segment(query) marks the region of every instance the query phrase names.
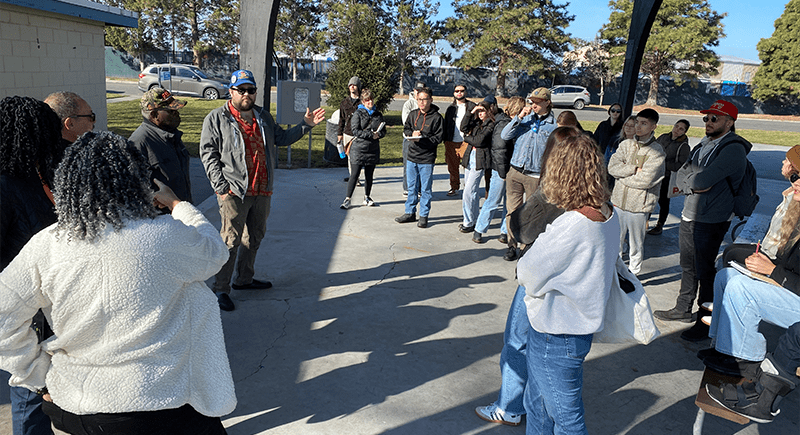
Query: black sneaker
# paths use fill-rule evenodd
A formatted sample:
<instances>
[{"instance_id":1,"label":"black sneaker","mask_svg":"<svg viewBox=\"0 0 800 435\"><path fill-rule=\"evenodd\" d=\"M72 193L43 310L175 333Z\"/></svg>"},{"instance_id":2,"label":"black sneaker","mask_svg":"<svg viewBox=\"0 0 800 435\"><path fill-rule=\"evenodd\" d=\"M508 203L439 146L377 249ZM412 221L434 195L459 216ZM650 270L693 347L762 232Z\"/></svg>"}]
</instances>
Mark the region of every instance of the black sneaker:
<instances>
[{"instance_id":1,"label":"black sneaker","mask_svg":"<svg viewBox=\"0 0 800 435\"><path fill-rule=\"evenodd\" d=\"M399 223L407 223L414 222L416 221L416 217L414 213L406 213L396 218L395 217L395 221Z\"/></svg>"},{"instance_id":2,"label":"black sneaker","mask_svg":"<svg viewBox=\"0 0 800 435\"><path fill-rule=\"evenodd\" d=\"M460 232L465 233L469 233L474 231L474 225L472 226L464 226L463 224L459 224L458 228Z\"/></svg>"},{"instance_id":3,"label":"black sneaker","mask_svg":"<svg viewBox=\"0 0 800 435\"><path fill-rule=\"evenodd\" d=\"M517 248L515 247L509 247L503 257L504 260L509 261L513 261L517 259Z\"/></svg>"},{"instance_id":4,"label":"black sneaker","mask_svg":"<svg viewBox=\"0 0 800 435\"><path fill-rule=\"evenodd\" d=\"M428 224L428 217L426 216L420 216L419 221L416 225L420 228L427 228Z\"/></svg>"},{"instance_id":5,"label":"black sneaker","mask_svg":"<svg viewBox=\"0 0 800 435\"><path fill-rule=\"evenodd\" d=\"M648 231L647 232L648 235L658 235L662 234L663 230L663 225L661 225L657 224L657 225Z\"/></svg>"},{"instance_id":6,"label":"black sneaker","mask_svg":"<svg viewBox=\"0 0 800 435\"><path fill-rule=\"evenodd\" d=\"M507 245L508 243L508 238L507 234L501 234L498 240L501 244Z\"/></svg>"},{"instance_id":7,"label":"black sneaker","mask_svg":"<svg viewBox=\"0 0 800 435\"><path fill-rule=\"evenodd\" d=\"M687 311L681 310L676 307L667 311L661 310L657 310L653 312L654 317L664 321L681 321L685 323L690 323L692 318L692 313Z\"/></svg>"},{"instance_id":8,"label":"black sneaker","mask_svg":"<svg viewBox=\"0 0 800 435\"><path fill-rule=\"evenodd\" d=\"M476 231L473 233L472 241L479 244L482 243L482 234Z\"/></svg>"},{"instance_id":9,"label":"black sneaker","mask_svg":"<svg viewBox=\"0 0 800 435\"><path fill-rule=\"evenodd\" d=\"M218 300L219 308L225 311L232 311L235 309L235 305L227 293L217 293L216 295Z\"/></svg>"},{"instance_id":10,"label":"black sneaker","mask_svg":"<svg viewBox=\"0 0 800 435\"><path fill-rule=\"evenodd\" d=\"M683 339L690 342L697 342L705 340L711 338L708 336L709 330L709 326L705 324L701 321L698 321L689 329L683 332L680 336Z\"/></svg>"}]
</instances>

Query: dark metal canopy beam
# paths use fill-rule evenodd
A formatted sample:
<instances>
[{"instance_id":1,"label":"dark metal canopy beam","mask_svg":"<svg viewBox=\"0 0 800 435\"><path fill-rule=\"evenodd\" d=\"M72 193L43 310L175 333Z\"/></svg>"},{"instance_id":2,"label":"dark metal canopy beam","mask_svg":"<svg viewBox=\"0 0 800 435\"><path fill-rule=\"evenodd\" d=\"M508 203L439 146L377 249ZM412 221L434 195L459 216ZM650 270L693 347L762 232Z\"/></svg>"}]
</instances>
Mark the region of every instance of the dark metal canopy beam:
<instances>
[{"instance_id":1,"label":"dark metal canopy beam","mask_svg":"<svg viewBox=\"0 0 800 435\"><path fill-rule=\"evenodd\" d=\"M623 119L627 118L632 112L639 72L645 48L654 20L663 0L635 0L628 40L620 94L620 103L623 107ZM659 80L659 77L652 77L651 80Z\"/></svg>"}]
</instances>

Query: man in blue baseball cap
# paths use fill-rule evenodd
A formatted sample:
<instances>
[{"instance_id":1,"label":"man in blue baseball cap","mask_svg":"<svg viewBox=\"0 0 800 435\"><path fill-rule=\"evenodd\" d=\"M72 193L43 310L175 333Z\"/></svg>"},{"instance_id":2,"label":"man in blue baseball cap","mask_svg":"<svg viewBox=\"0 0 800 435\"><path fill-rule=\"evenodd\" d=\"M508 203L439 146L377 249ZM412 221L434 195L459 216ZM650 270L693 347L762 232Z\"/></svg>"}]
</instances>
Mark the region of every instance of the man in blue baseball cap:
<instances>
[{"instance_id":1,"label":"man in blue baseball cap","mask_svg":"<svg viewBox=\"0 0 800 435\"><path fill-rule=\"evenodd\" d=\"M277 153L276 145L287 146L297 141L314 126L324 119L325 109L307 110L303 122L286 131L276 124L269 110L255 105L257 87L252 72L245 70L236 70L230 78L231 99L222 106L211 111L204 120L199 147L206 173L217 196L221 218L221 235L230 250L230 258L215 277L213 289L217 296L220 308L227 311L235 310L235 306L229 295L231 288L239 290L255 290L272 288L272 282L253 279L255 257L266 230L266 220L269 215ZM234 265L237 273L232 285Z\"/></svg>"}]
</instances>

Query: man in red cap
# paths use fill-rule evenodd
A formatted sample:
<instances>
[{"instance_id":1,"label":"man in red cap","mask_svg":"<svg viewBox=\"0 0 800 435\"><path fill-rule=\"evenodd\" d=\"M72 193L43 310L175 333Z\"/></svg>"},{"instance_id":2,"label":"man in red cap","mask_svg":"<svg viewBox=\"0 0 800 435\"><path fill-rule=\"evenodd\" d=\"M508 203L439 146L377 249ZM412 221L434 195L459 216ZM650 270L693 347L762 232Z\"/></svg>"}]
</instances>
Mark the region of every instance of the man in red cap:
<instances>
[{"instance_id":1,"label":"man in red cap","mask_svg":"<svg viewBox=\"0 0 800 435\"><path fill-rule=\"evenodd\" d=\"M682 269L681 286L675 307L665 311L655 311L653 315L662 320L691 322L692 310L696 295L699 309L695 325L681 334L681 338L695 342L708 338L709 327L700 321L702 317L711 314L701 304L713 301L716 257L733 215L734 193L742 182L747 163L746 156L753 146L746 140L735 134L735 122L738 116L738 109L730 102L718 99L709 109L703 110L706 135L691 152L688 160L676 175L676 186L686 195L679 234L680 254L680 264Z\"/></svg>"}]
</instances>

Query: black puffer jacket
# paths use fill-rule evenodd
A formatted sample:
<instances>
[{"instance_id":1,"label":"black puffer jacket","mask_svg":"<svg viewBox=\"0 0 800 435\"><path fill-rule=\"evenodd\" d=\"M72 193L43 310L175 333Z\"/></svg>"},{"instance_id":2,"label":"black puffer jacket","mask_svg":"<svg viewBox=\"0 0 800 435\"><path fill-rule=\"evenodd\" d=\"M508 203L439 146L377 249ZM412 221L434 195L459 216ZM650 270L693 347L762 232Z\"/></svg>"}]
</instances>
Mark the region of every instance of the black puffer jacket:
<instances>
[{"instance_id":1,"label":"black puffer jacket","mask_svg":"<svg viewBox=\"0 0 800 435\"><path fill-rule=\"evenodd\" d=\"M464 130L464 141L468 144L461 162L462 166L467 168L469 164L470 158L472 152L476 152L475 159L476 167L471 169L479 170L491 168L491 152L492 136L494 128L494 122L488 118L484 121L481 121L478 116L474 116L465 126Z\"/></svg>"},{"instance_id":2,"label":"black puffer jacket","mask_svg":"<svg viewBox=\"0 0 800 435\"><path fill-rule=\"evenodd\" d=\"M510 167L510 161L513 154L514 146L514 140L505 140L501 138L501 133L505 127L512 119L506 114L501 112L495 116L495 123L492 137L491 156L492 161L491 165L492 169L497 171L501 179L505 179Z\"/></svg>"},{"instance_id":3,"label":"black puffer jacket","mask_svg":"<svg viewBox=\"0 0 800 435\"><path fill-rule=\"evenodd\" d=\"M380 147L379 140L385 136L386 132L385 126L379 129L381 123L384 122L381 113L374 111L371 116L365 107L359 106L351 119L351 126L354 139L350 149L350 162L360 165L377 165L380 158ZM373 139L373 132L378 131L379 139Z\"/></svg>"}]
</instances>

